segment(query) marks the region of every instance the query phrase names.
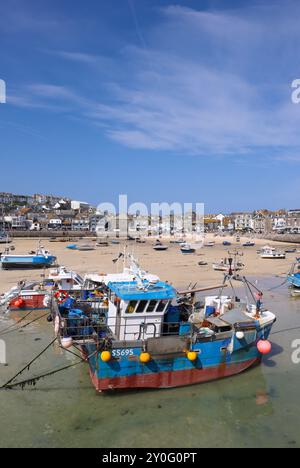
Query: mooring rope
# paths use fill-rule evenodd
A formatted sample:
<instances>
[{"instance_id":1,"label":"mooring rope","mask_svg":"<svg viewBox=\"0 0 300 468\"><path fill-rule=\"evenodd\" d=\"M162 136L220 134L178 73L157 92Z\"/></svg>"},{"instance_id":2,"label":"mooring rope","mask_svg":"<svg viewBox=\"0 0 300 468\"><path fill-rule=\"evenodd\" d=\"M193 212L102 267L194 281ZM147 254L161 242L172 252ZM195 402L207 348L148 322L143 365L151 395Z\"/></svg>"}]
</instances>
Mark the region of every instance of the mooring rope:
<instances>
[{"instance_id":1,"label":"mooring rope","mask_svg":"<svg viewBox=\"0 0 300 468\"><path fill-rule=\"evenodd\" d=\"M20 386L23 390L26 385L31 385L35 386L38 381L44 378L51 376L68 369L76 366L83 363L88 363L89 359L98 353L98 349L92 353L85 359L77 355L71 351L64 348L61 348L76 356L81 360L74 363L52 371L49 371L41 375L24 380L19 382L13 383L12 382L27 369L28 370L33 363L44 353L52 346L57 339L56 337L44 350L21 371L17 374L8 382L4 385L0 387L0 390L8 389L9 390Z\"/></svg>"},{"instance_id":2,"label":"mooring rope","mask_svg":"<svg viewBox=\"0 0 300 468\"><path fill-rule=\"evenodd\" d=\"M278 289L283 286L288 282L288 277L287 275L283 283L280 284L267 290L269 292L273 291L274 290Z\"/></svg>"},{"instance_id":3,"label":"mooring rope","mask_svg":"<svg viewBox=\"0 0 300 468\"><path fill-rule=\"evenodd\" d=\"M300 326L296 327L290 328L289 329L285 329L277 331L271 333L270 335L274 335L288 332L298 330L300 330Z\"/></svg>"},{"instance_id":4,"label":"mooring rope","mask_svg":"<svg viewBox=\"0 0 300 468\"><path fill-rule=\"evenodd\" d=\"M32 324L43 318L44 318L49 315L49 312L47 312L47 313L34 319L26 324L20 327L17 327L0 333L0 336L6 335L26 328Z\"/></svg>"},{"instance_id":5,"label":"mooring rope","mask_svg":"<svg viewBox=\"0 0 300 468\"><path fill-rule=\"evenodd\" d=\"M32 314L33 310L32 310L20 319L8 327L0 331L0 335L8 330L9 330L14 327L15 327L22 322L31 314Z\"/></svg>"},{"instance_id":6,"label":"mooring rope","mask_svg":"<svg viewBox=\"0 0 300 468\"><path fill-rule=\"evenodd\" d=\"M26 385L31 385L35 386L38 381L44 378L55 375L56 374L63 371L76 366L85 362L87 362L83 360L77 362L64 367L53 371L50 371L46 373L39 376L33 377L29 379L20 382L8 384L2 387L0 387L0 390L3 389L11 390L12 389L20 386L23 390Z\"/></svg>"},{"instance_id":7,"label":"mooring rope","mask_svg":"<svg viewBox=\"0 0 300 468\"><path fill-rule=\"evenodd\" d=\"M33 363L47 351L54 343L57 339L57 337L55 337L55 339L50 342L47 346L46 348L45 348L32 360L20 371L12 378L2 386L1 385L0 389L6 388L20 375L26 370L30 371L29 370Z\"/></svg>"}]
</instances>

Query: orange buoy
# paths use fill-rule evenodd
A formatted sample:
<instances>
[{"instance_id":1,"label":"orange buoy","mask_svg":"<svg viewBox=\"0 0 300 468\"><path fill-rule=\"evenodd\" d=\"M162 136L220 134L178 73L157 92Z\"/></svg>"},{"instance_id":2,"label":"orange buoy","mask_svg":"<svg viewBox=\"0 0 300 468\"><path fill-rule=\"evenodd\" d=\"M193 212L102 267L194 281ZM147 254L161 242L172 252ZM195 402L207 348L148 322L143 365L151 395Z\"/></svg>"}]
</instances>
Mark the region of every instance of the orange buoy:
<instances>
[{"instance_id":1,"label":"orange buoy","mask_svg":"<svg viewBox=\"0 0 300 468\"><path fill-rule=\"evenodd\" d=\"M146 352L142 352L140 356L140 362L144 364L146 364L150 362L151 360L151 356L150 354Z\"/></svg>"},{"instance_id":2,"label":"orange buoy","mask_svg":"<svg viewBox=\"0 0 300 468\"><path fill-rule=\"evenodd\" d=\"M257 348L259 352L263 355L266 355L270 353L272 349L272 347L271 343L267 340L260 340L257 344Z\"/></svg>"},{"instance_id":3,"label":"orange buoy","mask_svg":"<svg viewBox=\"0 0 300 468\"><path fill-rule=\"evenodd\" d=\"M101 360L104 362L108 362L110 361L112 356L110 351L103 351L101 354Z\"/></svg>"}]
</instances>

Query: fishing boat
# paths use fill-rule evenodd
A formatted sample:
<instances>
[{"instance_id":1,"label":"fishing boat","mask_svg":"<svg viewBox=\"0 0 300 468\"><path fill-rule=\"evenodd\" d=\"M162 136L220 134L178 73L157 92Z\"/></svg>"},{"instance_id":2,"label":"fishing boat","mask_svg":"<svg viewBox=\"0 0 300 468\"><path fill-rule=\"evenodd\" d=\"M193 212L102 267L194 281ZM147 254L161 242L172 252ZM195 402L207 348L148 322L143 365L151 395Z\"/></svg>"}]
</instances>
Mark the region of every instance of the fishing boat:
<instances>
[{"instance_id":1,"label":"fishing boat","mask_svg":"<svg viewBox=\"0 0 300 468\"><path fill-rule=\"evenodd\" d=\"M262 356L271 352L271 345L268 338L276 318L274 314L262 306L262 293L256 289L256 303L251 304L249 300L243 301L236 297L236 290L231 296L223 295L224 282L219 295L207 296L203 302L203 307L196 313L192 303L178 300L188 294L192 297L202 289L177 292L170 284L160 281L153 283L138 277L134 281L122 282L109 281L103 291L103 296L98 303L98 308L71 297L59 303L53 298L51 310L53 319L62 347L69 348L73 345L80 349L83 356L89 365L91 381L98 392L120 389L163 388L171 388L212 381L238 374L261 362ZM245 291L251 291L250 297L255 297L250 284L245 280Z\"/></svg>"},{"instance_id":2,"label":"fishing boat","mask_svg":"<svg viewBox=\"0 0 300 468\"><path fill-rule=\"evenodd\" d=\"M190 244L186 243L182 245L180 251L181 249L181 253L186 255L187 254L192 254L196 252L196 249L191 246Z\"/></svg>"},{"instance_id":3,"label":"fishing boat","mask_svg":"<svg viewBox=\"0 0 300 468\"><path fill-rule=\"evenodd\" d=\"M80 291L82 288L85 280L77 273L64 267L59 267L50 270L48 278L29 282L27 281L21 281L7 292L0 296L0 307L4 307L10 311L17 311L41 310L49 308L49 301L46 299L52 291L64 291L68 292L73 291Z\"/></svg>"},{"instance_id":4,"label":"fishing boat","mask_svg":"<svg viewBox=\"0 0 300 468\"><path fill-rule=\"evenodd\" d=\"M20 269L18 268L27 269L44 268L52 266L56 262L56 257L52 255L39 244L38 248L36 252L25 255L11 255L8 248L5 253L0 257L2 268L6 270L11 269Z\"/></svg>"},{"instance_id":5,"label":"fishing boat","mask_svg":"<svg viewBox=\"0 0 300 468\"><path fill-rule=\"evenodd\" d=\"M284 252L280 251L275 248L268 246L264 246L266 247L263 247L260 253L260 257L263 259L284 259L286 258L286 254Z\"/></svg>"}]
</instances>

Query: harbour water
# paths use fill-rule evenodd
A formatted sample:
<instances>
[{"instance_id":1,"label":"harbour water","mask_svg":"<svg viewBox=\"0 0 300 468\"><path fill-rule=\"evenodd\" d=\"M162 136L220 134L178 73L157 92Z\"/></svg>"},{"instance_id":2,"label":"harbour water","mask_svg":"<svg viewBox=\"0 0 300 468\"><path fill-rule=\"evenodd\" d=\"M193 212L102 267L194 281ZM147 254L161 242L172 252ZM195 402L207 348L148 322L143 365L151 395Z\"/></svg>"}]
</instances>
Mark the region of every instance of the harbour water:
<instances>
[{"instance_id":1,"label":"harbour water","mask_svg":"<svg viewBox=\"0 0 300 468\"><path fill-rule=\"evenodd\" d=\"M262 365L236 377L211 383L178 389L117 393L102 395L95 392L90 382L87 365L82 364L37 383L36 387L26 387L22 389L0 391L0 447L97 447L101 448L130 447L170 447L174 448L221 447L300 447L300 410L299 399L300 377L300 364L292 363L293 341L300 338L300 299L290 298L286 285L265 294L265 302L278 318L271 337L273 348L271 356L265 358ZM5 339L7 347L8 367L0 366L0 384L4 383L28 362L53 339L52 326L45 322L33 324L23 330L3 335L1 331L12 323L12 318L4 316L0 320L0 339ZM29 372L22 375L22 379L70 364L78 359L53 347L33 365ZM283 282L279 277L260 281L260 287L269 289Z\"/></svg>"}]
</instances>

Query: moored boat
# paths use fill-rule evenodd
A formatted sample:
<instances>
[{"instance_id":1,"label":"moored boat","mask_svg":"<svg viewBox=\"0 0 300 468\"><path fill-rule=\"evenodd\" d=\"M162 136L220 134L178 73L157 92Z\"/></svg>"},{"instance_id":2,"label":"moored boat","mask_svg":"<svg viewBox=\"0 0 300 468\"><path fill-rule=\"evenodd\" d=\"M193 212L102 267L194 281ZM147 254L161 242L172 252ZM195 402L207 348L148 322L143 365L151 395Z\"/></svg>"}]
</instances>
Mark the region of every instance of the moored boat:
<instances>
[{"instance_id":1,"label":"moored boat","mask_svg":"<svg viewBox=\"0 0 300 468\"><path fill-rule=\"evenodd\" d=\"M230 241L223 241L223 246L231 246L232 245Z\"/></svg>"},{"instance_id":2,"label":"moored boat","mask_svg":"<svg viewBox=\"0 0 300 468\"><path fill-rule=\"evenodd\" d=\"M59 267L51 270L50 269L48 278L38 281L27 282L25 281L21 281L6 293L0 296L0 307L5 307L10 311L14 311L19 310L23 311L34 310L41 310L49 308L49 302L46 298L54 291L61 291L70 292L79 291L83 288L84 279L79 274L64 267Z\"/></svg>"},{"instance_id":3,"label":"moored boat","mask_svg":"<svg viewBox=\"0 0 300 468\"><path fill-rule=\"evenodd\" d=\"M244 243L243 242L243 247L253 247L255 246L255 242L249 241Z\"/></svg>"},{"instance_id":4,"label":"moored boat","mask_svg":"<svg viewBox=\"0 0 300 468\"><path fill-rule=\"evenodd\" d=\"M186 255L187 254L192 254L196 252L196 249L191 246L190 244L186 243L182 245L180 250L182 251L180 252Z\"/></svg>"},{"instance_id":5,"label":"moored boat","mask_svg":"<svg viewBox=\"0 0 300 468\"><path fill-rule=\"evenodd\" d=\"M74 344L80 348L83 355L89 364L91 380L98 392L119 389L162 388L171 388L206 382L235 375L248 369L261 361L263 355L270 352L272 346L267 340L276 319L274 314L262 306L262 293L257 291L257 302L252 305L236 297L236 291L230 296L219 295L206 297L199 312L195 314L194 308L178 301L181 294L186 296L186 292L178 293L170 284L159 281L154 284L144 279L139 278L125 283L110 281L103 290L103 296L99 301L99 315L92 304L82 306L79 300L69 298L66 302L59 305L53 299L52 308L53 320L59 327L59 339L67 348ZM245 285L248 291L251 287L248 283ZM193 295L193 291L188 290L189 294Z\"/></svg>"},{"instance_id":6,"label":"moored boat","mask_svg":"<svg viewBox=\"0 0 300 468\"><path fill-rule=\"evenodd\" d=\"M300 294L300 258L292 267L290 272L287 278L289 286L292 288L292 293L296 293L294 294L296 295Z\"/></svg>"},{"instance_id":7,"label":"moored boat","mask_svg":"<svg viewBox=\"0 0 300 468\"><path fill-rule=\"evenodd\" d=\"M163 244L158 240L157 240L153 247L154 250L159 251L164 251L168 250L168 246Z\"/></svg>"},{"instance_id":8,"label":"moored boat","mask_svg":"<svg viewBox=\"0 0 300 468\"><path fill-rule=\"evenodd\" d=\"M286 258L286 254L284 252L280 251L275 248L269 246L265 246L261 251L260 253L260 257L263 259L284 259Z\"/></svg>"},{"instance_id":9,"label":"moored boat","mask_svg":"<svg viewBox=\"0 0 300 468\"><path fill-rule=\"evenodd\" d=\"M7 270L10 269L27 269L44 268L52 266L56 262L56 257L52 255L46 250L41 246L39 246L36 252L25 255L12 255L9 253L9 249L1 256L1 260L2 268Z\"/></svg>"},{"instance_id":10,"label":"moored boat","mask_svg":"<svg viewBox=\"0 0 300 468\"><path fill-rule=\"evenodd\" d=\"M219 262L213 263L213 269L216 271L221 271L229 273L231 269L232 273L233 272L241 271L244 267L245 265L241 262L230 263L228 259L226 258Z\"/></svg>"}]
</instances>

